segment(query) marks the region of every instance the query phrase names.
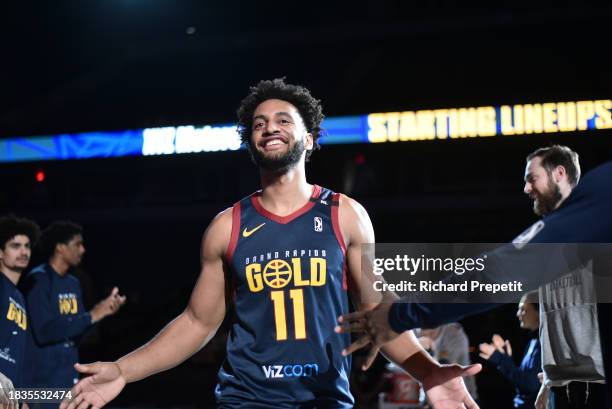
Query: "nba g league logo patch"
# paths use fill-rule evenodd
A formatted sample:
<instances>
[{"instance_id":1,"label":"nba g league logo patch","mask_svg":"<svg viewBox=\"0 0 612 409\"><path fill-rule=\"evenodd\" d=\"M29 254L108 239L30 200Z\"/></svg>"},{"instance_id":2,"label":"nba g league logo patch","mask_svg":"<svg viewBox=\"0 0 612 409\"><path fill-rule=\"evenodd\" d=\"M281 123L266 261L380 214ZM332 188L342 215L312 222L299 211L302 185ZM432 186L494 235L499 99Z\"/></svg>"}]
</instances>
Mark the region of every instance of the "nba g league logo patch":
<instances>
[{"instance_id":1,"label":"nba g league logo patch","mask_svg":"<svg viewBox=\"0 0 612 409\"><path fill-rule=\"evenodd\" d=\"M314 217L314 230L317 232L322 232L323 226L322 220L321 217Z\"/></svg>"}]
</instances>

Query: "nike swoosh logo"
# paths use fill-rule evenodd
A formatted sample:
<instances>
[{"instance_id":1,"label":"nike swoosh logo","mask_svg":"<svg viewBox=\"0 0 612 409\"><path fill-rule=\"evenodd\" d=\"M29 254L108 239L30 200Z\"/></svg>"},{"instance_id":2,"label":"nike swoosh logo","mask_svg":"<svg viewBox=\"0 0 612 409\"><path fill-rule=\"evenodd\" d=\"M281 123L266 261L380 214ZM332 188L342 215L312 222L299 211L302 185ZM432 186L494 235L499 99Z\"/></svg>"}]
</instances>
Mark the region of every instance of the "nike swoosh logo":
<instances>
[{"instance_id":1,"label":"nike swoosh logo","mask_svg":"<svg viewBox=\"0 0 612 409\"><path fill-rule=\"evenodd\" d=\"M246 238L250 236L263 226L265 225L265 222L257 226L251 230L249 230L245 227L242 233L242 236Z\"/></svg>"}]
</instances>

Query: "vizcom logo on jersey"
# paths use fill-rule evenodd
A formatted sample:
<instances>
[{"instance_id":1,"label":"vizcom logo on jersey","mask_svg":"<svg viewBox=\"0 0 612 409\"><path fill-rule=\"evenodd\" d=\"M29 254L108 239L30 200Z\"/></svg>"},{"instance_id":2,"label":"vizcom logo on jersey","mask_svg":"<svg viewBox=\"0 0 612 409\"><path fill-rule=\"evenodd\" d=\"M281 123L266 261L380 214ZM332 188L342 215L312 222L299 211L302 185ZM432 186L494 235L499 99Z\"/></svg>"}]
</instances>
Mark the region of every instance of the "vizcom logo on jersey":
<instances>
[{"instance_id":1,"label":"vizcom logo on jersey","mask_svg":"<svg viewBox=\"0 0 612 409\"><path fill-rule=\"evenodd\" d=\"M317 364L313 363L314 364L292 365L264 365L261 367L266 378L269 379L274 378L297 377L310 377L318 375L319 369Z\"/></svg>"}]
</instances>

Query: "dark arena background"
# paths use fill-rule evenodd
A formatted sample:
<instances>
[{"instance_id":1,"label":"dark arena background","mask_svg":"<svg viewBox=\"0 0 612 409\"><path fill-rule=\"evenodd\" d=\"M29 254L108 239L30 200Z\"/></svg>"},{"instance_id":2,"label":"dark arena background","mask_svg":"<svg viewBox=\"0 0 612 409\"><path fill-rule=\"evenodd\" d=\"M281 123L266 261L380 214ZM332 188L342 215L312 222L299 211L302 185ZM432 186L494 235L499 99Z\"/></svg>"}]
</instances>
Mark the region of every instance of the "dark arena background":
<instances>
[{"instance_id":1,"label":"dark arena background","mask_svg":"<svg viewBox=\"0 0 612 409\"><path fill-rule=\"evenodd\" d=\"M583 173L612 158L612 61L610 49L610 2L458 2L430 0L418 2L382 0L359 2L235 2L108 0L44 2L6 6L2 14L0 80L0 214L12 213L34 219L43 227L55 219L71 219L83 225L87 251L79 274L89 308L115 285L127 296L127 305L116 315L105 320L86 337L81 348L81 361L114 360L144 343L184 309L199 271L199 247L203 231L217 213L259 188L258 173L244 150L189 149L181 154L156 147L145 156L133 146L152 129L188 126L234 126L239 101L258 80L285 76L288 82L305 85L322 101L327 119L353 118L333 123L328 130L329 142L313 155L307 167L308 181L351 195L368 209L379 242L508 242L536 220L530 199L523 193L525 156L540 146L564 144L579 152ZM211 343L181 366L128 386L109 407L134 408L213 408L216 373L225 353L223 329ZM461 321L470 340L472 362L483 362L484 370L476 376L480 406L484 409L511 409L514 387L478 356L478 345L497 333L511 340L518 364L528 337L516 320L516 305L511 305ZM365 375L353 366L358 407L374 407L385 361L380 359ZM437 127L411 127L410 114L433 110ZM560 112L565 109L572 118L561 124ZM473 113L456 119L460 108Z\"/></svg>"}]
</instances>

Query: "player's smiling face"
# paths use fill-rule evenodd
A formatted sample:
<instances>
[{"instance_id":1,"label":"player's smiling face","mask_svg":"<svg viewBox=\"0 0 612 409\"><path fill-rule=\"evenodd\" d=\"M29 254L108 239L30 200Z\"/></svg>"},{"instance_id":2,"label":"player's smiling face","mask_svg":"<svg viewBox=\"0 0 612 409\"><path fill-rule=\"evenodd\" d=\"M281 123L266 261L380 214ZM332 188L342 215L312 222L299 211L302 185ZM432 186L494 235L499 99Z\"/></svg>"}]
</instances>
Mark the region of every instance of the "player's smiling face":
<instances>
[{"instance_id":1,"label":"player's smiling face","mask_svg":"<svg viewBox=\"0 0 612 409\"><path fill-rule=\"evenodd\" d=\"M267 170L278 171L286 170L294 166L304 158L306 150L312 149L313 141L311 134L307 132L301 116L296 107L290 103L279 99L269 99L258 105L254 112L253 117L251 143L251 151L257 165Z\"/></svg>"},{"instance_id":2,"label":"player's smiling face","mask_svg":"<svg viewBox=\"0 0 612 409\"><path fill-rule=\"evenodd\" d=\"M524 180L525 180L524 193L528 194L530 198L534 201L533 208L535 213L542 216L554 210L560 202L562 198L559 185L553 179L552 175L542 166L540 157L535 157L527 163Z\"/></svg>"}]
</instances>

